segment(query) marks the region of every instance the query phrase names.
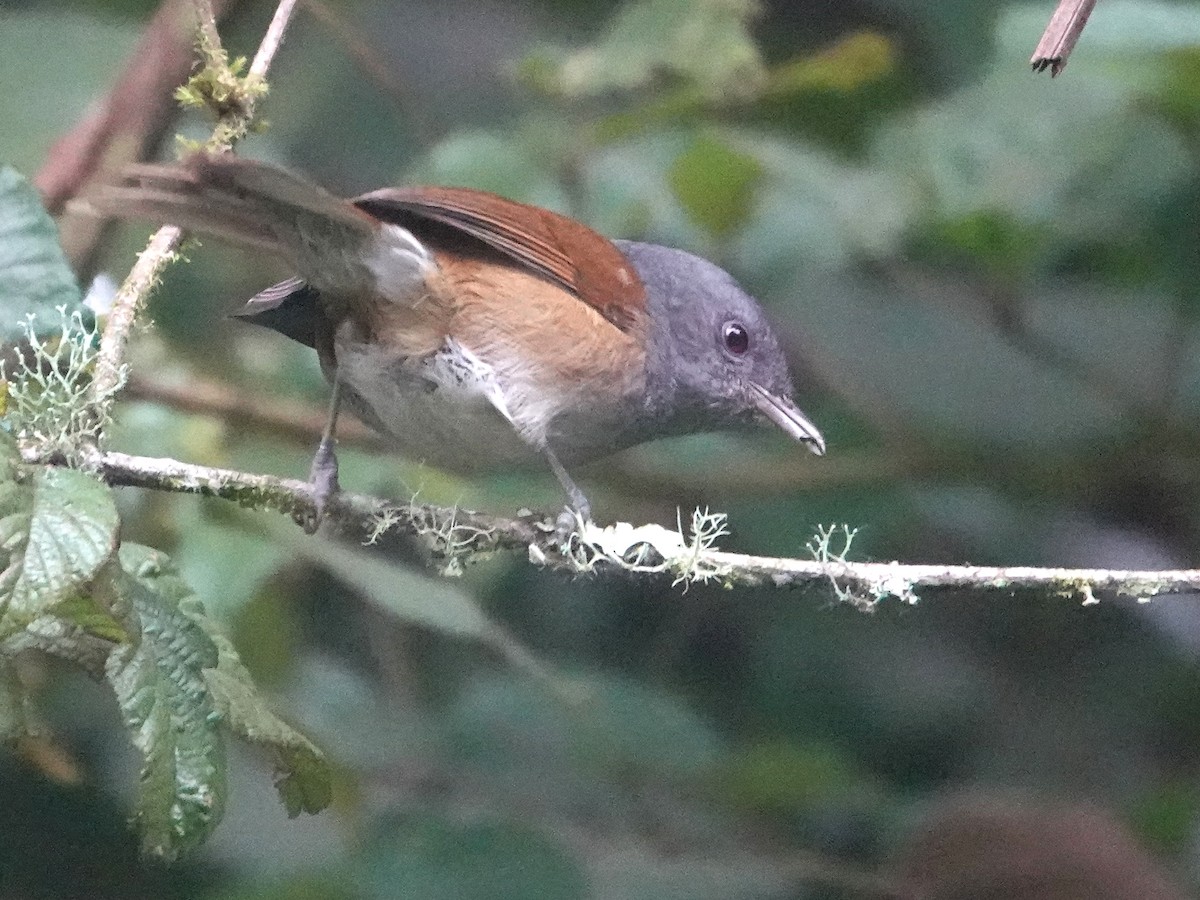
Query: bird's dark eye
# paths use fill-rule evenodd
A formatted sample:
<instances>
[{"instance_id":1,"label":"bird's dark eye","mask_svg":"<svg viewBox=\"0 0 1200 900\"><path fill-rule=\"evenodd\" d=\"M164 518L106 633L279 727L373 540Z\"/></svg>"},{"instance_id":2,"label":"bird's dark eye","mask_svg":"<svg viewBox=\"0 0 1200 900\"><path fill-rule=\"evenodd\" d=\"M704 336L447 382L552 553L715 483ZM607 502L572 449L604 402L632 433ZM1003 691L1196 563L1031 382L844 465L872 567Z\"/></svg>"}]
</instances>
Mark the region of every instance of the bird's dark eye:
<instances>
[{"instance_id":1,"label":"bird's dark eye","mask_svg":"<svg viewBox=\"0 0 1200 900\"><path fill-rule=\"evenodd\" d=\"M738 322L732 321L725 323L722 327L722 338L725 348L731 353L739 356L745 354L749 348L750 342L750 336L745 326Z\"/></svg>"}]
</instances>

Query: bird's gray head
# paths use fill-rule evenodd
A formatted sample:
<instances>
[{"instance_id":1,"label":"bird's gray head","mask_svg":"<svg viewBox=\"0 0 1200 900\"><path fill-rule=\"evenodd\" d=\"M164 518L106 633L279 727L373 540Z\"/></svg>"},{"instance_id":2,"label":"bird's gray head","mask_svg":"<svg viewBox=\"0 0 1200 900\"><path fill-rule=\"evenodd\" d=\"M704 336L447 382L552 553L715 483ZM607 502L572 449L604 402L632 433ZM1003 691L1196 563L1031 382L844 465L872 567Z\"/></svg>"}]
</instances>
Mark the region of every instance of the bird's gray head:
<instances>
[{"instance_id":1,"label":"bird's gray head","mask_svg":"<svg viewBox=\"0 0 1200 900\"><path fill-rule=\"evenodd\" d=\"M650 321L647 352L646 393L647 414L662 430L689 431L717 428L766 417L817 454L824 454L825 442L816 426L794 405L792 384L780 345L759 304L741 289L728 273L706 260L675 249L629 241L615 241L645 283Z\"/></svg>"}]
</instances>

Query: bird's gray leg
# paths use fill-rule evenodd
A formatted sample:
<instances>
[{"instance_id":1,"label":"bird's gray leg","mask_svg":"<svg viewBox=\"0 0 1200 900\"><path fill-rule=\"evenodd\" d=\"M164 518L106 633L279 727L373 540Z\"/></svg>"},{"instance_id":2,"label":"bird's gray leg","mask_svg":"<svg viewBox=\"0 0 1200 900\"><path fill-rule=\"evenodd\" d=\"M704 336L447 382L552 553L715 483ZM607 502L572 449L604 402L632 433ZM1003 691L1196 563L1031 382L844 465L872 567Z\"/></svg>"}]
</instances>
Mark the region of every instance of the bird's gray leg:
<instances>
[{"instance_id":1,"label":"bird's gray leg","mask_svg":"<svg viewBox=\"0 0 1200 900\"><path fill-rule=\"evenodd\" d=\"M576 529L577 520L591 521L590 502L562 465L551 449L545 447L543 451L554 474L566 492L570 504L557 518L556 536L564 543Z\"/></svg>"},{"instance_id":2,"label":"bird's gray leg","mask_svg":"<svg viewBox=\"0 0 1200 900\"><path fill-rule=\"evenodd\" d=\"M309 479L313 496L314 514L303 522L304 530L310 534L315 533L324 518L328 504L331 498L341 490L338 480L338 462L336 456L336 424L340 405L341 387L340 373L335 370L327 421L319 444L311 465Z\"/></svg>"}]
</instances>

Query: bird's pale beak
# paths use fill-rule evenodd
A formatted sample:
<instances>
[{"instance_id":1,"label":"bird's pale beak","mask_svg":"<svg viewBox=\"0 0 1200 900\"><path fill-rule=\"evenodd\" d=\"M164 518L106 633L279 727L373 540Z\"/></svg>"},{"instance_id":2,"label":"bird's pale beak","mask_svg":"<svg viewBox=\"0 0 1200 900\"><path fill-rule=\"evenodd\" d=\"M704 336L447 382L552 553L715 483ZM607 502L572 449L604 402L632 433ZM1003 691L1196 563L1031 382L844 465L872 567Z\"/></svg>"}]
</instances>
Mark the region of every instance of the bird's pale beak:
<instances>
[{"instance_id":1,"label":"bird's pale beak","mask_svg":"<svg viewBox=\"0 0 1200 900\"><path fill-rule=\"evenodd\" d=\"M755 382L750 382L754 395L754 399L757 409L795 440L805 443L813 454L824 455L826 447L824 439L817 427L799 410L791 399L777 395Z\"/></svg>"}]
</instances>

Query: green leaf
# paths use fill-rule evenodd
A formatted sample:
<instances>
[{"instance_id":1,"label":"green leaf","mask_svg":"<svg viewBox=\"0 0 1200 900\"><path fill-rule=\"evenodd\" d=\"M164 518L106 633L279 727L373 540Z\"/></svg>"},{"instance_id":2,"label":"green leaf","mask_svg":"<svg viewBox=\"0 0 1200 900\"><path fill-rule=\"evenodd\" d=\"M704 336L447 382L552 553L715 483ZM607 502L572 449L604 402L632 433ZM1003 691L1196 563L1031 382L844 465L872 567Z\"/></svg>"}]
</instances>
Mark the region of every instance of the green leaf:
<instances>
[{"instance_id":1,"label":"green leaf","mask_svg":"<svg viewBox=\"0 0 1200 900\"><path fill-rule=\"evenodd\" d=\"M856 793L865 797L869 792L870 779L854 767L851 761L834 746L823 744L798 745L782 741L770 741L749 747L732 756L716 779L718 786L736 803L761 812L793 813L822 807L851 806L851 795Z\"/></svg>"},{"instance_id":2,"label":"green leaf","mask_svg":"<svg viewBox=\"0 0 1200 900\"><path fill-rule=\"evenodd\" d=\"M421 576L372 554L327 541L298 536L291 530L275 531L283 540L314 563L325 568L385 612L414 624L452 635L491 641L497 627L486 615L476 601L460 588L445 580Z\"/></svg>"},{"instance_id":3,"label":"green leaf","mask_svg":"<svg viewBox=\"0 0 1200 900\"><path fill-rule=\"evenodd\" d=\"M117 643L123 643L129 639L129 633L118 619L91 596L79 595L56 604L50 611L51 615L81 629L86 633Z\"/></svg>"},{"instance_id":4,"label":"green leaf","mask_svg":"<svg viewBox=\"0 0 1200 900\"><path fill-rule=\"evenodd\" d=\"M146 588L155 592L199 628L217 652L216 665L206 665L201 673L218 716L238 736L272 751L276 760L278 774L277 787L289 815L293 817L301 812L316 813L328 806L331 799L331 773L322 753L305 737L277 716L257 689L249 672L242 663L233 645L220 631L166 556L150 548L134 544L124 544L120 553L122 565Z\"/></svg>"},{"instance_id":5,"label":"green leaf","mask_svg":"<svg viewBox=\"0 0 1200 900\"><path fill-rule=\"evenodd\" d=\"M0 557L4 564L0 576L0 637L16 631L57 605L82 593L115 551L119 519L110 488L84 472L58 467L39 467L24 481L11 477L0 481ZM0 468L15 474L10 455Z\"/></svg>"},{"instance_id":6,"label":"green leaf","mask_svg":"<svg viewBox=\"0 0 1200 900\"><path fill-rule=\"evenodd\" d=\"M432 148L419 163L406 173L406 182L459 185L500 193L505 196L564 212L570 212L570 197L558 182L556 172L574 149L564 138L558 123L532 119L502 130L470 130L450 135Z\"/></svg>"},{"instance_id":7,"label":"green leaf","mask_svg":"<svg viewBox=\"0 0 1200 900\"><path fill-rule=\"evenodd\" d=\"M119 556L122 568L149 590L161 596L164 601L177 608L181 602L194 594L167 555L153 548L138 544L125 542L121 545Z\"/></svg>"},{"instance_id":8,"label":"green leaf","mask_svg":"<svg viewBox=\"0 0 1200 900\"><path fill-rule=\"evenodd\" d=\"M801 57L772 69L769 75L767 94L771 96L785 96L813 91L834 91L847 92L881 79L895 69L897 52L891 41L886 37L873 31L862 31L849 34L817 53Z\"/></svg>"},{"instance_id":9,"label":"green leaf","mask_svg":"<svg viewBox=\"0 0 1200 900\"><path fill-rule=\"evenodd\" d=\"M539 84L568 96L587 96L642 87L661 73L670 73L696 85L707 97L748 96L760 87L764 79L763 63L749 29L758 5L752 0L636 0L623 6L602 38L592 46L571 54L554 72L552 62L536 59L524 67Z\"/></svg>"},{"instance_id":10,"label":"green leaf","mask_svg":"<svg viewBox=\"0 0 1200 900\"><path fill-rule=\"evenodd\" d=\"M135 808L135 820L141 832L143 853L169 860L205 841L223 814L227 790L225 746L219 731L220 719L203 671L218 666L218 648L199 624L181 611L169 578L158 584L145 576L145 564L138 578L115 566L110 571L115 606L125 605L133 642L117 646L109 656L105 674L115 693L123 719L143 759L140 793ZM130 558L136 571L146 548L131 547L128 554L122 552L122 563Z\"/></svg>"},{"instance_id":11,"label":"green leaf","mask_svg":"<svg viewBox=\"0 0 1200 900\"><path fill-rule=\"evenodd\" d=\"M723 744L705 721L676 697L626 678L592 676L582 683L582 700L574 707L559 703L547 703L544 693L525 680L499 676L479 680L461 695L449 718L448 743L456 757L497 769L504 768L506 779L530 778L529 790L533 790L559 766L572 770L583 763L626 775L652 773L653 777L682 778L708 771L721 756Z\"/></svg>"},{"instance_id":12,"label":"green leaf","mask_svg":"<svg viewBox=\"0 0 1200 900\"><path fill-rule=\"evenodd\" d=\"M519 826L502 823L459 824L432 814L394 817L363 849L361 883L369 898L419 897L423 900L503 900L535 897L547 900L588 897L588 884L579 862L574 859L567 848L546 835Z\"/></svg>"},{"instance_id":13,"label":"green leaf","mask_svg":"<svg viewBox=\"0 0 1200 900\"><path fill-rule=\"evenodd\" d=\"M564 697L574 695L572 684L515 638L501 625L489 617L473 597L447 580L423 576L366 552L323 540L315 540L298 534L295 529L274 524L268 526L279 541L329 572L357 591L368 601L385 613L410 623L457 637L476 640L495 650L511 664L542 681L544 685Z\"/></svg>"},{"instance_id":14,"label":"green leaf","mask_svg":"<svg viewBox=\"0 0 1200 900\"><path fill-rule=\"evenodd\" d=\"M710 136L701 136L676 159L668 174L669 183L674 194L691 218L715 236L727 234L745 223L753 211L756 188L763 176L763 169L756 159Z\"/></svg>"},{"instance_id":15,"label":"green leaf","mask_svg":"<svg viewBox=\"0 0 1200 900\"><path fill-rule=\"evenodd\" d=\"M231 643L223 637L216 637L219 659L217 668L205 670L204 674L218 711L231 729L249 742L266 747L274 753L278 772L277 788L290 818L302 812L315 814L328 806L332 799L331 771L321 752L305 737L277 716L254 686L250 675L240 661Z\"/></svg>"},{"instance_id":16,"label":"green leaf","mask_svg":"<svg viewBox=\"0 0 1200 900\"><path fill-rule=\"evenodd\" d=\"M56 329L61 320L58 307L66 307L68 313L81 308L81 294L61 249L55 225L44 209L36 190L11 167L0 167L0 343L13 343L22 336L21 325L27 315L34 315L39 321L38 332Z\"/></svg>"},{"instance_id":17,"label":"green leaf","mask_svg":"<svg viewBox=\"0 0 1200 900\"><path fill-rule=\"evenodd\" d=\"M25 721L23 691L12 665L0 656L0 744L14 740L26 732Z\"/></svg>"}]
</instances>

